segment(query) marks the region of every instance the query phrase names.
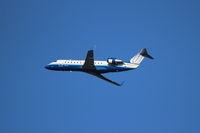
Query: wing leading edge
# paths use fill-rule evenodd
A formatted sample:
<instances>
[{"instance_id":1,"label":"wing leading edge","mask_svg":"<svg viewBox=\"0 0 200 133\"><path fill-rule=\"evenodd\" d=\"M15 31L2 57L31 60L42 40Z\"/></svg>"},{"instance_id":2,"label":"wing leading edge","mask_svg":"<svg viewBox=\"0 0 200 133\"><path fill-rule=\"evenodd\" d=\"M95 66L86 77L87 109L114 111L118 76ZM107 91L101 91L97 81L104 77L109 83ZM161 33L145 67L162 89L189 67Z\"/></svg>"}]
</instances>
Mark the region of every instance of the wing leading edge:
<instances>
[{"instance_id":1,"label":"wing leading edge","mask_svg":"<svg viewBox=\"0 0 200 133\"><path fill-rule=\"evenodd\" d=\"M118 83L117 83L105 77L99 73L94 71L96 70L96 68L94 64L94 57L93 50L89 50L86 57L85 62L82 68L84 68L82 69L86 71L85 72L92 75L102 79L115 85L119 86L123 85Z\"/></svg>"}]
</instances>

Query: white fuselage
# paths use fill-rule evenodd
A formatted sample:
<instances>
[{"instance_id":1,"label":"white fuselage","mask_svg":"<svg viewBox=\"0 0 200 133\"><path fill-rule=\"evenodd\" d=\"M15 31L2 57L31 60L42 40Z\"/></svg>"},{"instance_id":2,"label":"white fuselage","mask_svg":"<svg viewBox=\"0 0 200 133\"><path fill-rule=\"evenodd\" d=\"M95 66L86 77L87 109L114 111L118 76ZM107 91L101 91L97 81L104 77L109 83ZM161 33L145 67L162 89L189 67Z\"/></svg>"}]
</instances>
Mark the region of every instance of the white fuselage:
<instances>
[{"instance_id":1,"label":"white fuselage","mask_svg":"<svg viewBox=\"0 0 200 133\"><path fill-rule=\"evenodd\" d=\"M58 60L54 62L52 62L46 66L47 69L61 71L85 71L82 68L83 64L84 66L85 60ZM96 68L95 72L96 71L100 73L115 72L131 70L136 68L140 65L136 64L123 62L125 63L118 65L109 64L107 61L94 61L94 64Z\"/></svg>"}]
</instances>

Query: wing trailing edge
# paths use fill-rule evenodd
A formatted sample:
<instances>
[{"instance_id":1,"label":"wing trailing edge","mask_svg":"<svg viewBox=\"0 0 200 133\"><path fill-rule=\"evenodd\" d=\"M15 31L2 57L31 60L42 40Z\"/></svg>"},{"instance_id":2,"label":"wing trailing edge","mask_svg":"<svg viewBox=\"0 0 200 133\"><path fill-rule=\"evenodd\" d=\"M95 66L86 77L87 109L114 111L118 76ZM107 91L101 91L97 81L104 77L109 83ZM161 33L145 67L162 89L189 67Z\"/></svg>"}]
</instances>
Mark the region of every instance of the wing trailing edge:
<instances>
[{"instance_id":1,"label":"wing trailing edge","mask_svg":"<svg viewBox=\"0 0 200 133\"><path fill-rule=\"evenodd\" d=\"M105 77L99 73L89 72L85 72L87 73L97 77L108 82L118 86L122 86L124 82L123 82L120 84Z\"/></svg>"}]
</instances>

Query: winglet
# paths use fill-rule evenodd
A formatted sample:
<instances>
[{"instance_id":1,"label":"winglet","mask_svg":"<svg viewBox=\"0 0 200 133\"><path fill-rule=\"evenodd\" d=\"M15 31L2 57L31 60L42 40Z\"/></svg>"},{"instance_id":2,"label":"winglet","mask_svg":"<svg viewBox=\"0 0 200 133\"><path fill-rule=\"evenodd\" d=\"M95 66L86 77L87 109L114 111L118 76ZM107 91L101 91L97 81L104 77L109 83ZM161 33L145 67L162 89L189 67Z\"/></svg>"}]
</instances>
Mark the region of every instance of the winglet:
<instances>
[{"instance_id":1,"label":"winglet","mask_svg":"<svg viewBox=\"0 0 200 133\"><path fill-rule=\"evenodd\" d=\"M126 82L124 81L119 85L121 86Z\"/></svg>"},{"instance_id":2,"label":"winglet","mask_svg":"<svg viewBox=\"0 0 200 133\"><path fill-rule=\"evenodd\" d=\"M126 82L124 81L120 84L115 82L114 84L118 86L124 86L122 85Z\"/></svg>"}]
</instances>

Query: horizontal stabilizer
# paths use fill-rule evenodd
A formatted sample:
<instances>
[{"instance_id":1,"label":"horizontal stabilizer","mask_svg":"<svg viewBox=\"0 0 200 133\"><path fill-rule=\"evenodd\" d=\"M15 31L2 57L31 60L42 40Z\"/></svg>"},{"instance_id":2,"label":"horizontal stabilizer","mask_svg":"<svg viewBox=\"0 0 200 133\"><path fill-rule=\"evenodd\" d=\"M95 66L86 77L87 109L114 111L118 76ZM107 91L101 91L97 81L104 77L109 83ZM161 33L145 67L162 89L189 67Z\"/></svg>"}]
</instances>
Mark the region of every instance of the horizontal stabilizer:
<instances>
[{"instance_id":1,"label":"horizontal stabilizer","mask_svg":"<svg viewBox=\"0 0 200 133\"><path fill-rule=\"evenodd\" d=\"M143 48L140 53L140 55L141 55L148 58L153 59L155 59L153 57L149 55L146 49L147 48Z\"/></svg>"}]
</instances>

